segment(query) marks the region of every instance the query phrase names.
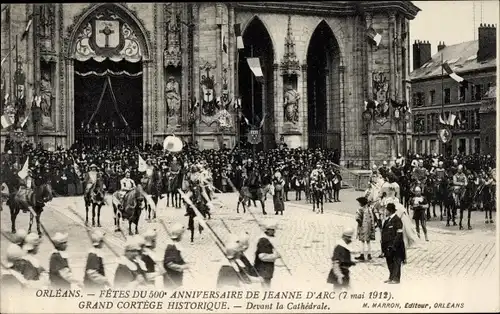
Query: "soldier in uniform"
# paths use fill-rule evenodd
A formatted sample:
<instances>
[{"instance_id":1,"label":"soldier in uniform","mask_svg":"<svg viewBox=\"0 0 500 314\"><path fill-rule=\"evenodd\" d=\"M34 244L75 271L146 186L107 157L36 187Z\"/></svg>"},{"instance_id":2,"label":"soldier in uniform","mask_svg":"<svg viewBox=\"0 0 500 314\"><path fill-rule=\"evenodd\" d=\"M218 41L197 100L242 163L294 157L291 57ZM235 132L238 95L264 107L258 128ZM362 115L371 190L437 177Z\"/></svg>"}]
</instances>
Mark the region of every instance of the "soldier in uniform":
<instances>
[{"instance_id":1,"label":"soldier in uniform","mask_svg":"<svg viewBox=\"0 0 500 314\"><path fill-rule=\"evenodd\" d=\"M415 194L411 200L410 204L413 210L413 218L415 222L417 235L420 239L420 229L419 225L421 225L423 230L426 241L429 241L427 234L426 221L426 217L425 213L429 205L428 201L425 196L422 195L422 191L420 187L416 187L414 191Z\"/></svg>"},{"instance_id":2,"label":"soldier in uniform","mask_svg":"<svg viewBox=\"0 0 500 314\"><path fill-rule=\"evenodd\" d=\"M428 171L425 167L424 169L423 160L419 160L417 165L414 169L412 173L412 178L414 181L415 186L420 186L421 190L425 190L425 186L427 179L428 175Z\"/></svg>"},{"instance_id":3,"label":"soldier in uniform","mask_svg":"<svg viewBox=\"0 0 500 314\"><path fill-rule=\"evenodd\" d=\"M57 232L52 238L56 251L51 254L49 265L49 277L51 284L52 288L67 289L71 289L71 285L74 284L81 287L81 283L77 280L74 277L69 266L68 259L68 255L66 251L67 247L68 234L65 234Z\"/></svg>"},{"instance_id":4,"label":"soldier in uniform","mask_svg":"<svg viewBox=\"0 0 500 314\"><path fill-rule=\"evenodd\" d=\"M103 254L102 249L104 241L104 234L98 230L94 230L90 235L93 247L89 252L87 259L84 276L83 283L85 288L94 290L104 289L111 286L108 280L105 275L105 271L103 259Z\"/></svg>"},{"instance_id":5,"label":"soldier in uniform","mask_svg":"<svg viewBox=\"0 0 500 314\"><path fill-rule=\"evenodd\" d=\"M265 236L259 239L255 255L254 267L257 272L263 279L262 284L263 288L270 288L271 282L274 272L275 265L275 261L280 258L279 253L275 250L273 245L270 240L275 236L275 231L277 227L275 223L267 222L264 228Z\"/></svg>"},{"instance_id":6,"label":"soldier in uniform","mask_svg":"<svg viewBox=\"0 0 500 314\"><path fill-rule=\"evenodd\" d=\"M446 176L446 169L444 169L444 165L443 161L439 161L438 164L437 168L431 170L431 174L434 174L438 183L442 182L445 178Z\"/></svg>"},{"instance_id":7,"label":"soldier in uniform","mask_svg":"<svg viewBox=\"0 0 500 314\"><path fill-rule=\"evenodd\" d=\"M185 228L182 224L176 223L172 225L169 231L170 238L172 239L172 243L167 245L164 256L163 265L165 272L163 276L163 280L164 286L174 289L183 286L183 275L184 271L188 269L188 266L182 257L181 252L182 248L179 244L182 238Z\"/></svg>"},{"instance_id":8,"label":"soldier in uniform","mask_svg":"<svg viewBox=\"0 0 500 314\"><path fill-rule=\"evenodd\" d=\"M325 177L324 170L323 172L322 166L320 162L319 161L316 165L316 169L313 169L310 175L310 183L311 187L314 187L318 181L323 180Z\"/></svg>"},{"instance_id":9,"label":"soldier in uniform","mask_svg":"<svg viewBox=\"0 0 500 314\"><path fill-rule=\"evenodd\" d=\"M130 237L127 241L125 245L125 249L124 256L120 257L119 264L116 270L114 280L114 287L120 289L125 289L123 288L132 289L146 286L146 281L144 272L140 266L138 262L141 252L141 245L136 237Z\"/></svg>"},{"instance_id":10,"label":"soldier in uniform","mask_svg":"<svg viewBox=\"0 0 500 314\"><path fill-rule=\"evenodd\" d=\"M24 277L27 281L29 287L40 289L48 286L48 275L45 269L41 266L39 261L36 257L41 241L39 237L36 233L29 233L26 237L24 242L23 249L26 253L23 258L23 262L22 273Z\"/></svg>"}]
</instances>

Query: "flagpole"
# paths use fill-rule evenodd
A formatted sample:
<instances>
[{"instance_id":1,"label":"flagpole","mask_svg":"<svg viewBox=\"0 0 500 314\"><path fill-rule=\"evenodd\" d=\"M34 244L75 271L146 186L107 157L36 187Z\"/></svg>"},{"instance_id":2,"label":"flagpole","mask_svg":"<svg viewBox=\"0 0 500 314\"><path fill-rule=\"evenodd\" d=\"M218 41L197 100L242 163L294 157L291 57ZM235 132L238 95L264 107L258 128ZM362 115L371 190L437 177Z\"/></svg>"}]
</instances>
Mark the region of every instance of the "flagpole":
<instances>
[{"instance_id":1,"label":"flagpole","mask_svg":"<svg viewBox=\"0 0 500 314\"><path fill-rule=\"evenodd\" d=\"M16 57L15 61L16 65L16 69L13 76L14 80L14 84L16 80L16 78L17 68L19 60L18 51L18 36L17 34L15 38L16 44ZM18 96L18 91L17 84L15 87L14 85L15 91L14 90L15 96L15 100L16 112L15 121L19 119L18 114L19 114L17 106Z\"/></svg>"},{"instance_id":2,"label":"flagpole","mask_svg":"<svg viewBox=\"0 0 500 314\"><path fill-rule=\"evenodd\" d=\"M254 102L254 79L252 71L250 71L251 85L251 95L252 121L252 125L255 125L255 121ZM255 157L256 151L255 153L256 148L256 144L252 144L253 158L254 160L255 158ZM250 57L253 58L253 45L250 45Z\"/></svg>"},{"instance_id":3,"label":"flagpole","mask_svg":"<svg viewBox=\"0 0 500 314\"><path fill-rule=\"evenodd\" d=\"M239 102L239 52L238 45L236 45L236 63L235 72L236 76L235 89L235 99L237 106L237 126L235 126L236 130L237 138L236 137L238 150L240 149L241 135L241 128L240 113L241 107L240 109L241 104Z\"/></svg>"}]
</instances>

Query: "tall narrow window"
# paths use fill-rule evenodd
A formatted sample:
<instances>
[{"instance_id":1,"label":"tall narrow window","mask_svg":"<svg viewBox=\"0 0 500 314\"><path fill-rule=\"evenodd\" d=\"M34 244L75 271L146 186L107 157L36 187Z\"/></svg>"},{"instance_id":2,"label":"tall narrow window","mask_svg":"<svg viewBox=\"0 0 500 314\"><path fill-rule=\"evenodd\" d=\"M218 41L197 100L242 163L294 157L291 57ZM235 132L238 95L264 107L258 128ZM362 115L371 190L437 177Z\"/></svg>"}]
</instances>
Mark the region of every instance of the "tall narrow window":
<instances>
[{"instance_id":1,"label":"tall narrow window","mask_svg":"<svg viewBox=\"0 0 500 314\"><path fill-rule=\"evenodd\" d=\"M435 94L436 94L435 90L431 90L429 94L429 104L431 105L435 104Z\"/></svg>"},{"instance_id":2,"label":"tall narrow window","mask_svg":"<svg viewBox=\"0 0 500 314\"><path fill-rule=\"evenodd\" d=\"M450 104L451 100L451 92L450 88L445 88L444 91L444 103L446 104Z\"/></svg>"},{"instance_id":3,"label":"tall narrow window","mask_svg":"<svg viewBox=\"0 0 500 314\"><path fill-rule=\"evenodd\" d=\"M466 101L466 88L464 86L460 86L459 89L459 102L462 103Z\"/></svg>"}]
</instances>

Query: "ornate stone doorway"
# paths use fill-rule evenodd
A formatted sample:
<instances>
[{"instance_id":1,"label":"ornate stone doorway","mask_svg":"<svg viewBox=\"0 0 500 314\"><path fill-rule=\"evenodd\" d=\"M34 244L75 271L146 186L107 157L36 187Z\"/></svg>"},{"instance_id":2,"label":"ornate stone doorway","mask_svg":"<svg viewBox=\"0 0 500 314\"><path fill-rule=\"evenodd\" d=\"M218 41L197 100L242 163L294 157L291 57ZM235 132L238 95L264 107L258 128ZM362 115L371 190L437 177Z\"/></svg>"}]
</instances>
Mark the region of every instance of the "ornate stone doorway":
<instances>
[{"instance_id":1,"label":"ornate stone doorway","mask_svg":"<svg viewBox=\"0 0 500 314\"><path fill-rule=\"evenodd\" d=\"M100 62L91 59L85 62L75 61L74 66L74 80L75 84L74 93L74 112L75 140L86 145L112 148L122 144L137 146L142 144L142 104L143 100L142 81L142 66L141 62L133 63L125 61L115 62L107 60Z\"/></svg>"},{"instance_id":2,"label":"ornate stone doorway","mask_svg":"<svg viewBox=\"0 0 500 314\"><path fill-rule=\"evenodd\" d=\"M262 143L256 146L258 149L269 148L275 145L274 124L274 103L273 72L274 54L272 41L266 28L260 19L255 16L250 22L243 32L243 41L246 49L240 53L238 68L239 93L241 98L242 113L244 117L241 119L240 132L242 143L247 143L247 135L251 128L248 124L255 126L259 125L264 122L261 130L262 136ZM247 63L247 58L259 57L263 78L258 81Z\"/></svg>"},{"instance_id":3,"label":"ornate stone doorway","mask_svg":"<svg viewBox=\"0 0 500 314\"><path fill-rule=\"evenodd\" d=\"M307 71L308 127L308 148L340 148L340 134L337 121L340 115L340 85L339 64L340 58L338 45L331 29L324 20L317 27L313 33L309 44L307 58Z\"/></svg>"},{"instance_id":4,"label":"ornate stone doorway","mask_svg":"<svg viewBox=\"0 0 500 314\"><path fill-rule=\"evenodd\" d=\"M101 145L112 144L94 137L99 133L107 135L100 137L109 137L109 129L114 126L123 133L123 143L139 144L152 138L152 96L151 83L153 79L151 75L150 48L144 28L134 15L122 4L97 4L88 9L80 18L71 32L67 53L68 57L66 65L67 88L64 94L66 107L69 111L67 123L68 145L72 144L76 138L83 140L83 133ZM115 144L119 144L120 137L115 137ZM99 127L96 133L96 121Z\"/></svg>"}]
</instances>

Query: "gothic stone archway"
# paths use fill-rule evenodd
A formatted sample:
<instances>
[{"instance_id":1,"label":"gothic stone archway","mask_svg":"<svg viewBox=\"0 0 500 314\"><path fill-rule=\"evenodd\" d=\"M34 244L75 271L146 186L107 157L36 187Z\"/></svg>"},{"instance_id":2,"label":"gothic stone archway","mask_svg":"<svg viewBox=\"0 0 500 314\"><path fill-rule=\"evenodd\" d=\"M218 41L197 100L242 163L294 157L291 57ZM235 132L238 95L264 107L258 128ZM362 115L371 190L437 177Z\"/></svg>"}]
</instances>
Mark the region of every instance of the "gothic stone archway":
<instances>
[{"instance_id":1,"label":"gothic stone archway","mask_svg":"<svg viewBox=\"0 0 500 314\"><path fill-rule=\"evenodd\" d=\"M71 145L75 139L75 119L74 115L75 109L75 87L74 83L75 67L75 61L84 62L90 60L94 62L139 63L142 68L142 101L142 110L137 111L142 113L142 136L143 142L152 137L151 122L151 98L148 93L151 89L150 85L152 81L150 60L151 46L148 41L145 30L141 23L124 5L116 4L95 4L83 14L79 19L70 35L65 68L66 81L67 83L64 102L68 111L66 124L67 134L67 145Z\"/></svg>"}]
</instances>

